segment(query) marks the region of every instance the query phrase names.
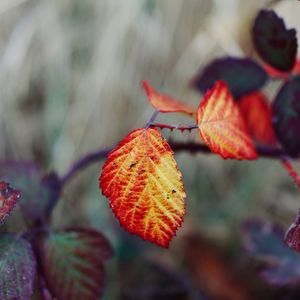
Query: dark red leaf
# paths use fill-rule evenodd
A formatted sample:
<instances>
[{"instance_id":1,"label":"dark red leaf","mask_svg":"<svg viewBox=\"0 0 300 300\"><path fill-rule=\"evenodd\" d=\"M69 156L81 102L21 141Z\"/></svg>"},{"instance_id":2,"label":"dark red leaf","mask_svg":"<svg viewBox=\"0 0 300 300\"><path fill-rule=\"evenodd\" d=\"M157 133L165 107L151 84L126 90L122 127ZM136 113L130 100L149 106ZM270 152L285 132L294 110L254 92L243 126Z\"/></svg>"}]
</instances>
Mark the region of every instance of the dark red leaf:
<instances>
[{"instance_id":1,"label":"dark red leaf","mask_svg":"<svg viewBox=\"0 0 300 300\"><path fill-rule=\"evenodd\" d=\"M0 182L0 223L2 223L6 216L10 214L10 213L13 209L16 203L19 199L21 195L22 194L18 191L12 188L8 183L1 181Z\"/></svg>"},{"instance_id":2,"label":"dark red leaf","mask_svg":"<svg viewBox=\"0 0 300 300\"><path fill-rule=\"evenodd\" d=\"M267 75L263 68L260 67L257 63L252 60L247 58L243 58L223 57L213 61L201 71L199 73L193 80L194 87L204 93L209 89L212 88L216 81L221 80L225 81L235 98L238 98L246 94L250 93L259 89L264 85L267 79Z\"/></svg>"},{"instance_id":3,"label":"dark red leaf","mask_svg":"<svg viewBox=\"0 0 300 300\"><path fill-rule=\"evenodd\" d=\"M284 83L277 95L273 104L273 122L275 130L277 137L280 142L291 156L300 156L300 89L300 77L297 76Z\"/></svg>"},{"instance_id":4,"label":"dark red leaf","mask_svg":"<svg viewBox=\"0 0 300 300\"><path fill-rule=\"evenodd\" d=\"M288 71L292 69L295 63L297 51L297 42L295 29L287 29L282 18L278 17L274 11L268 10L261 10L255 19L252 34L255 47L258 53L264 61L280 71Z\"/></svg>"},{"instance_id":5,"label":"dark red leaf","mask_svg":"<svg viewBox=\"0 0 300 300\"><path fill-rule=\"evenodd\" d=\"M300 252L300 210L299 210L295 220L287 231L284 238L285 242L290 248L295 250L298 252Z\"/></svg>"}]
</instances>

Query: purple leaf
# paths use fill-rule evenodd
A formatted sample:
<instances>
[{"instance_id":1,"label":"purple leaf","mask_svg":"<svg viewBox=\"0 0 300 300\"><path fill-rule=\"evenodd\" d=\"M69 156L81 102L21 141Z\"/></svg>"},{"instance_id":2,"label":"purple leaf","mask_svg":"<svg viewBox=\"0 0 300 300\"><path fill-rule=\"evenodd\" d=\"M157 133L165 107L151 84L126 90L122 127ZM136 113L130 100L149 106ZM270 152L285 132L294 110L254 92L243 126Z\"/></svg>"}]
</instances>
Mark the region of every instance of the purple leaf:
<instances>
[{"instance_id":1,"label":"purple leaf","mask_svg":"<svg viewBox=\"0 0 300 300\"><path fill-rule=\"evenodd\" d=\"M15 235L9 234L0 235L0 299L5 300L17 299L20 300L30 300L33 292L33 286L36 269L36 261L30 243L24 239Z\"/></svg>"},{"instance_id":2,"label":"purple leaf","mask_svg":"<svg viewBox=\"0 0 300 300\"><path fill-rule=\"evenodd\" d=\"M59 180L56 174L52 173L49 175L44 177L40 168L31 162L2 162L0 165L0 178L1 178L9 182L22 193L22 197L19 203L24 216L32 220L37 220L45 218L50 214L58 199L60 191L60 185Z\"/></svg>"},{"instance_id":3,"label":"purple leaf","mask_svg":"<svg viewBox=\"0 0 300 300\"><path fill-rule=\"evenodd\" d=\"M299 284L300 280L300 256L294 251L285 245L283 240L284 234L282 230L277 227L257 221L250 221L245 223L243 230L244 241L244 245L248 253L261 263L261 265L259 273L262 278L270 284L281 286L288 285Z\"/></svg>"},{"instance_id":4,"label":"purple leaf","mask_svg":"<svg viewBox=\"0 0 300 300\"><path fill-rule=\"evenodd\" d=\"M297 76L284 83L277 95L273 104L273 122L276 134L280 142L291 156L300 156L300 77Z\"/></svg>"},{"instance_id":5,"label":"purple leaf","mask_svg":"<svg viewBox=\"0 0 300 300\"><path fill-rule=\"evenodd\" d=\"M249 93L257 90L261 88L265 83L267 79L267 75L263 68L262 68L256 63L252 60L247 58L242 58L225 57L214 60L207 67L197 75L193 81L194 87L204 93L214 85L217 80L224 80L229 87L233 95L237 98Z\"/></svg>"},{"instance_id":6,"label":"purple leaf","mask_svg":"<svg viewBox=\"0 0 300 300\"><path fill-rule=\"evenodd\" d=\"M16 203L20 198L21 194L20 192L12 188L8 183L1 181L0 182L0 224L4 221L5 217L10 214L14 207Z\"/></svg>"},{"instance_id":7,"label":"purple leaf","mask_svg":"<svg viewBox=\"0 0 300 300\"><path fill-rule=\"evenodd\" d=\"M252 34L253 42L258 53L264 61L280 71L288 71L292 69L296 61L297 45L296 33L295 29L287 29L282 18L278 17L274 11L266 10L261 10L255 19Z\"/></svg>"},{"instance_id":8,"label":"purple leaf","mask_svg":"<svg viewBox=\"0 0 300 300\"><path fill-rule=\"evenodd\" d=\"M112 249L109 243L101 233L92 229L75 229L75 228L59 232L51 233L43 239L38 248L40 255L45 278L48 285L53 296L61 300L83 300L94 300L99 298L102 294L104 288L106 271L105 273L104 261L112 256Z\"/></svg>"}]
</instances>

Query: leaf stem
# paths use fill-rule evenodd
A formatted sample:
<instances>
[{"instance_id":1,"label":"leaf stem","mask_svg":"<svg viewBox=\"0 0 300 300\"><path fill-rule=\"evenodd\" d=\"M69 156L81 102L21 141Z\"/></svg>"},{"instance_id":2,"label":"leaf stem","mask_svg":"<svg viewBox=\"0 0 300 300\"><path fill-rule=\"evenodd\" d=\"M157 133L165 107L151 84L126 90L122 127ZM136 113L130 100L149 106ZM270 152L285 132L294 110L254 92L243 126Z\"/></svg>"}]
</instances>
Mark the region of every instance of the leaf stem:
<instances>
[{"instance_id":1,"label":"leaf stem","mask_svg":"<svg viewBox=\"0 0 300 300\"><path fill-rule=\"evenodd\" d=\"M66 173L60 178L61 186L63 186L67 184L74 175L78 173L78 172L92 164L92 163L97 162L106 157L108 154L113 148L113 147L109 148L106 148L98 150L99 151L92 152L84 156L74 163Z\"/></svg>"},{"instance_id":2,"label":"leaf stem","mask_svg":"<svg viewBox=\"0 0 300 300\"><path fill-rule=\"evenodd\" d=\"M154 112L147 123L146 122L145 129L146 129L150 127L150 125L154 122L157 117L159 113L159 112L160 111L156 110Z\"/></svg>"}]
</instances>

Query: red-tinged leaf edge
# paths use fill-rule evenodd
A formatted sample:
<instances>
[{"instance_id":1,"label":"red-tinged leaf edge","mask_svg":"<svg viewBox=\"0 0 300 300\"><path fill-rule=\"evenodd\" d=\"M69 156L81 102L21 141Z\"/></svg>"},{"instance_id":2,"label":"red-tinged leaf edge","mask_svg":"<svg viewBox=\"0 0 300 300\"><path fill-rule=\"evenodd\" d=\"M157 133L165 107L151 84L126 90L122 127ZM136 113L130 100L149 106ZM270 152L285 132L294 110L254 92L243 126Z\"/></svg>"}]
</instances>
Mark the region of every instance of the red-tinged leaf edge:
<instances>
[{"instance_id":1,"label":"red-tinged leaf edge","mask_svg":"<svg viewBox=\"0 0 300 300\"><path fill-rule=\"evenodd\" d=\"M288 79L290 75L290 74L295 75L300 75L300 58L298 58L295 63L293 68L292 68L291 72L287 71L280 71L265 63L264 62L263 67L268 76L273 78Z\"/></svg>"},{"instance_id":2,"label":"red-tinged leaf edge","mask_svg":"<svg viewBox=\"0 0 300 300\"><path fill-rule=\"evenodd\" d=\"M11 212L14 208L17 202L20 198L21 197L21 193L17 190L13 188L7 183L3 181L0 181L0 225L2 224L4 220Z\"/></svg>"}]
</instances>

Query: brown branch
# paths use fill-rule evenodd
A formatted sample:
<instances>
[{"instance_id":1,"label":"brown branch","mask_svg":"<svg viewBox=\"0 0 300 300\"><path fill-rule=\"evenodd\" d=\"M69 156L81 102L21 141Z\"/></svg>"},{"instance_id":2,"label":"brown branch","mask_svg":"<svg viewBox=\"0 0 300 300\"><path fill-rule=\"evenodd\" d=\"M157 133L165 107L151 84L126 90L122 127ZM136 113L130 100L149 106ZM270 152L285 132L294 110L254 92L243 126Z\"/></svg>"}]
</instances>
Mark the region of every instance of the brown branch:
<instances>
[{"instance_id":1,"label":"brown branch","mask_svg":"<svg viewBox=\"0 0 300 300\"><path fill-rule=\"evenodd\" d=\"M110 147L112 148L101 149L97 151L92 152L80 159L72 165L68 171L60 179L61 185L62 187L66 184L73 178L75 174L84 169L90 165L103 159L107 157L108 153L115 147ZM174 152L181 152L185 151L193 154L196 153L201 153L210 154L212 153L208 147L203 144L199 143L191 142L178 142L169 140L169 143ZM286 157L290 156L281 149L273 147L263 146L257 146L256 148L259 158L278 159L282 159L282 157Z\"/></svg>"}]
</instances>

